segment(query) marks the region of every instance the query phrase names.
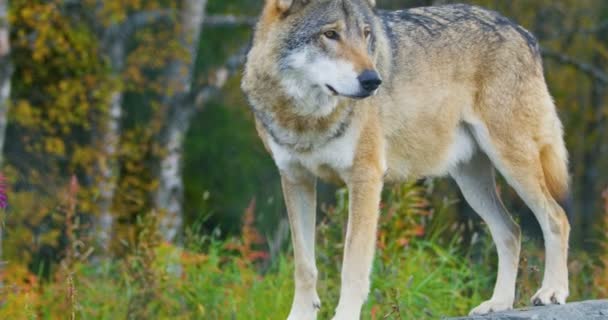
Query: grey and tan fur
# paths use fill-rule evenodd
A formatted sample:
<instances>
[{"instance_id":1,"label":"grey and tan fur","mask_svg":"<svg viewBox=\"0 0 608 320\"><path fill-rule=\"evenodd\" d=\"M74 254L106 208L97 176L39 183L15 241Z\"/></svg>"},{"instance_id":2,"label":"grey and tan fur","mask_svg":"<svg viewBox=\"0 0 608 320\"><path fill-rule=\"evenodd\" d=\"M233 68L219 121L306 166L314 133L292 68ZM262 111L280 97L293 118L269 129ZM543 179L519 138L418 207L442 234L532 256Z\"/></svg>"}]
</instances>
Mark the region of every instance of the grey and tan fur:
<instances>
[{"instance_id":1,"label":"grey and tan fur","mask_svg":"<svg viewBox=\"0 0 608 320\"><path fill-rule=\"evenodd\" d=\"M373 0L267 0L255 33L253 46L249 54L242 86L252 106L259 134L279 168L290 222L295 259L295 293L289 319L315 319L320 303L316 290L315 241L316 177L347 184L351 199L343 260L340 298L334 319L358 319L369 290L381 189L384 183L424 177L449 175L456 180L466 200L488 225L498 251L498 274L493 296L471 312L480 314L512 308L520 249L520 230L504 207L495 189L495 167L534 212L542 228L546 246L546 263L542 286L532 298L534 304L565 303L568 293L567 260L569 225L563 209L558 204L568 191L567 153L562 136L562 127L544 79L538 44L530 33L497 13L468 5L450 5L391 12L375 10Z\"/></svg>"}]
</instances>

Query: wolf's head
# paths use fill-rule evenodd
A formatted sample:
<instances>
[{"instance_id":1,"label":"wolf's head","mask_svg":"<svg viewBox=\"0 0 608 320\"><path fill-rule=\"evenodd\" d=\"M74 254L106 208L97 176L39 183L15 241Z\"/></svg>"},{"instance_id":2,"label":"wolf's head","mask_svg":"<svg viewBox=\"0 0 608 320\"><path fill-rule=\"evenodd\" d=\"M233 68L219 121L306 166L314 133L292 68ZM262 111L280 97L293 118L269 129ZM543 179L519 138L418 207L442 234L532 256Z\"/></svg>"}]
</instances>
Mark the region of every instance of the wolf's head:
<instances>
[{"instance_id":1,"label":"wolf's head","mask_svg":"<svg viewBox=\"0 0 608 320\"><path fill-rule=\"evenodd\" d=\"M278 48L280 81L286 93L297 102L297 113L309 115L323 115L331 112L341 97L356 99L363 99L375 94L382 82L374 62L377 28L373 11L374 0L267 0L265 19L274 19L269 24L267 39L273 39Z\"/></svg>"}]
</instances>

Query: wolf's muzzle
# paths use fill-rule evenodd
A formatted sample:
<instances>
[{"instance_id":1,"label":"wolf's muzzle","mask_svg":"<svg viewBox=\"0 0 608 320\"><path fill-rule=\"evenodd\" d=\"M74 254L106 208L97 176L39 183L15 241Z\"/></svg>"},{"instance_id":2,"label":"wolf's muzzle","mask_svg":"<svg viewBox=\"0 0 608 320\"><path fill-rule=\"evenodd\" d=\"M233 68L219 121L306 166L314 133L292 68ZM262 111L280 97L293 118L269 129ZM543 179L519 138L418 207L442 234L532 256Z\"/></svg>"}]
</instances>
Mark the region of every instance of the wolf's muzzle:
<instances>
[{"instance_id":1,"label":"wolf's muzzle","mask_svg":"<svg viewBox=\"0 0 608 320\"><path fill-rule=\"evenodd\" d=\"M379 74L375 71L371 70L364 70L358 77L358 81L360 82L361 86L364 90L368 92L372 92L379 88L379 87L382 83L382 79L381 81Z\"/></svg>"}]
</instances>

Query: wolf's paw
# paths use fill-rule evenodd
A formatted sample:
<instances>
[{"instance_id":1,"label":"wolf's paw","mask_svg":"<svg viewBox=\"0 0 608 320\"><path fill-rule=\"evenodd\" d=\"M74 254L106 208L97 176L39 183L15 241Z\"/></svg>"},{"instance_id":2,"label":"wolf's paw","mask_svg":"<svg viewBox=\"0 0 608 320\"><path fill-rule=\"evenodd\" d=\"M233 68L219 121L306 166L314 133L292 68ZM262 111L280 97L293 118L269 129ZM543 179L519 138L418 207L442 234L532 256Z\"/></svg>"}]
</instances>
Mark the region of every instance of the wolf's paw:
<instances>
[{"instance_id":1,"label":"wolf's paw","mask_svg":"<svg viewBox=\"0 0 608 320\"><path fill-rule=\"evenodd\" d=\"M357 320L361 317L360 316L348 315L341 314L337 314L331 319L334 320Z\"/></svg>"},{"instance_id":2,"label":"wolf's paw","mask_svg":"<svg viewBox=\"0 0 608 320\"><path fill-rule=\"evenodd\" d=\"M543 286L531 299L531 303L536 306L548 305L553 304L565 304L569 293L567 288L560 288L556 286L549 286L545 287Z\"/></svg>"},{"instance_id":3,"label":"wolf's paw","mask_svg":"<svg viewBox=\"0 0 608 320\"><path fill-rule=\"evenodd\" d=\"M308 304L297 305L292 306L292 309L287 319L288 320L315 320L317 315L318 310L320 309L321 303L319 298L315 295L316 296L312 299L312 303Z\"/></svg>"},{"instance_id":4,"label":"wolf's paw","mask_svg":"<svg viewBox=\"0 0 608 320\"><path fill-rule=\"evenodd\" d=\"M360 313L361 305L357 304L342 303L341 301L336 309L336 312L332 320L357 320L361 318Z\"/></svg>"},{"instance_id":5,"label":"wolf's paw","mask_svg":"<svg viewBox=\"0 0 608 320\"><path fill-rule=\"evenodd\" d=\"M506 302L494 300L489 300L484 302L472 310L471 309L470 315L482 315L490 313L495 312L503 311L512 309L512 302Z\"/></svg>"}]
</instances>

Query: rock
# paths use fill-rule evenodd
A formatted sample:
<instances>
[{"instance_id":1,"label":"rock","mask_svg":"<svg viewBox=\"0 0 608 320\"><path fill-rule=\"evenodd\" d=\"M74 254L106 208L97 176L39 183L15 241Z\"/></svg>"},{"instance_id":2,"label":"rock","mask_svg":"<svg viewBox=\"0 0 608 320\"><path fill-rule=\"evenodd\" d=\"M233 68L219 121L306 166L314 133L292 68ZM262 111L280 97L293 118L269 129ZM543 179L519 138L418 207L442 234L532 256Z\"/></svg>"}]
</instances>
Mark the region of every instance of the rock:
<instances>
[{"instance_id":1,"label":"rock","mask_svg":"<svg viewBox=\"0 0 608 320\"><path fill-rule=\"evenodd\" d=\"M531 307L508 311L489 314L484 316L473 316L454 318L446 318L443 320L608 320L608 300L590 300L585 301L570 303L563 305L556 305L535 307Z\"/></svg>"}]
</instances>

